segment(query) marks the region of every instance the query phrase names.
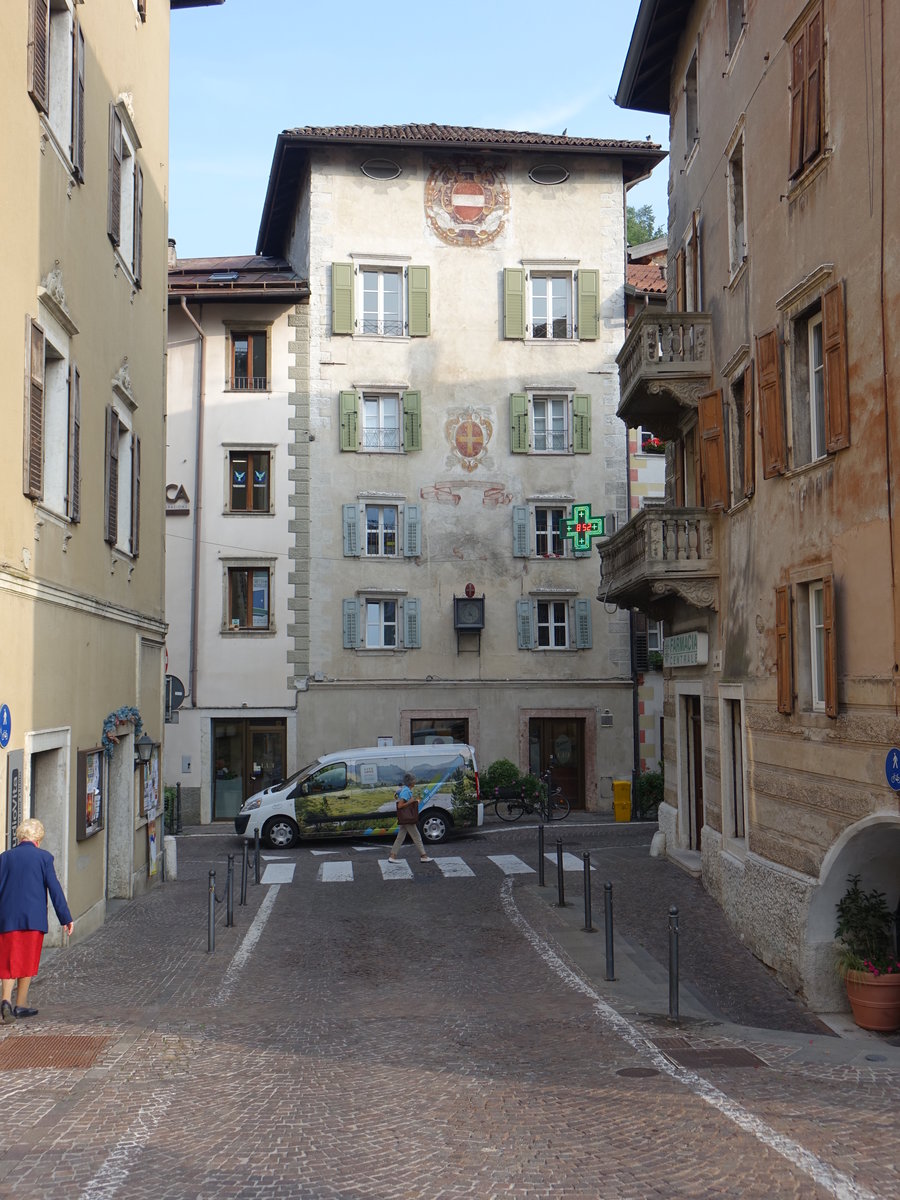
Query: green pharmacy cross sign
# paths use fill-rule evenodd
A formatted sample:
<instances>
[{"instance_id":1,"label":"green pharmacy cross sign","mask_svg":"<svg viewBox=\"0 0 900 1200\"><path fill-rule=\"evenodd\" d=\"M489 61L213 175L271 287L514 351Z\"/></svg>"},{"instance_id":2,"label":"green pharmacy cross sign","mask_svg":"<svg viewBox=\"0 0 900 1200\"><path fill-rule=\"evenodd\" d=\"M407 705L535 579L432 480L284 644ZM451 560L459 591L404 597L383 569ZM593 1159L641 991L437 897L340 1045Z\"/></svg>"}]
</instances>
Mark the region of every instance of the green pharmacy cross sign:
<instances>
[{"instance_id":1,"label":"green pharmacy cross sign","mask_svg":"<svg viewBox=\"0 0 900 1200\"><path fill-rule=\"evenodd\" d=\"M574 504L572 510L572 518L561 521L561 533L564 538L572 538L573 548L576 552L590 551L593 538L605 536L605 518L601 516L592 516L590 504Z\"/></svg>"}]
</instances>

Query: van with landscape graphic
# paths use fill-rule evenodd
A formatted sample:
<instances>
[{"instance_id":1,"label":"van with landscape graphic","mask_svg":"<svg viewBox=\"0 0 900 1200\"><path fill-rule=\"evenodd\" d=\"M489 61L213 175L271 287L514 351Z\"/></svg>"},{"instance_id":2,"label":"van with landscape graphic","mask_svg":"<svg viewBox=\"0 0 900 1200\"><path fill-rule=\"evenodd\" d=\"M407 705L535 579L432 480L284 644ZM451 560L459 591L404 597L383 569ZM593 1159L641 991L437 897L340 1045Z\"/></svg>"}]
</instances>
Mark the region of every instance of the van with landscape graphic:
<instances>
[{"instance_id":1,"label":"van with landscape graphic","mask_svg":"<svg viewBox=\"0 0 900 1200\"><path fill-rule=\"evenodd\" d=\"M257 833L271 847L288 848L302 838L363 837L394 834L397 828L395 795L407 774L413 777L411 789L419 807L418 825L424 840L433 844L442 842L453 831L484 824L474 748L464 744L432 744L351 749L324 755L294 775L246 799L234 821L237 834L254 840Z\"/></svg>"}]
</instances>

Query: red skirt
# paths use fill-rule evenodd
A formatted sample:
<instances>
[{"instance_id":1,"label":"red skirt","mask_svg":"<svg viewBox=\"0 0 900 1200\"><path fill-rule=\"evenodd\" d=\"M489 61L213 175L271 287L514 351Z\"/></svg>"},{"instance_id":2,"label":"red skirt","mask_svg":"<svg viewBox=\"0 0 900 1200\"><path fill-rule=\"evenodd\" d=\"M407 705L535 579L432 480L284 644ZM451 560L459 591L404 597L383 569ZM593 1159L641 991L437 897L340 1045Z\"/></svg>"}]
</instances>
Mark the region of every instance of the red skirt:
<instances>
[{"instance_id":1,"label":"red skirt","mask_svg":"<svg viewBox=\"0 0 900 1200\"><path fill-rule=\"evenodd\" d=\"M38 972L44 935L42 931L23 930L0 933L0 979L15 979L35 976Z\"/></svg>"}]
</instances>

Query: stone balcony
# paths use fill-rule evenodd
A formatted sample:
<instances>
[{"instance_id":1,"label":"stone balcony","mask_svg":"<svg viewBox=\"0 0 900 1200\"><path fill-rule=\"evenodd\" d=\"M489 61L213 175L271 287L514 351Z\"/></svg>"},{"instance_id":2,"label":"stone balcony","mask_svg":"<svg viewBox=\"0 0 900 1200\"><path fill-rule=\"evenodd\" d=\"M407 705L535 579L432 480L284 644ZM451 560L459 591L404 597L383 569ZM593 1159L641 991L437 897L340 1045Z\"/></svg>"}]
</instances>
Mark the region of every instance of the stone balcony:
<instances>
[{"instance_id":1,"label":"stone balcony","mask_svg":"<svg viewBox=\"0 0 900 1200\"><path fill-rule=\"evenodd\" d=\"M666 439L677 437L684 409L696 409L700 395L709 390L712 374L711 341L711 316L704 313L661 313L657 310L647 309L638 316L617 358L620 376L620 400L618 415L629 428L643 427Z\"/></svg>"},{"instance_id":2,"label":"stone balcony","mask_svg":"<svg viewBox=\"0 0 900 1200\"><path fill-rule=\"evenodd\" d=\"M649 504L608 540L601 549L602 583L598 591L598 599L625 608L636 608L658 618L664 616L677 602L696 608L718 609L719 551L719 515L703 508L674 508Z\"/></svg>"}]
</instances>

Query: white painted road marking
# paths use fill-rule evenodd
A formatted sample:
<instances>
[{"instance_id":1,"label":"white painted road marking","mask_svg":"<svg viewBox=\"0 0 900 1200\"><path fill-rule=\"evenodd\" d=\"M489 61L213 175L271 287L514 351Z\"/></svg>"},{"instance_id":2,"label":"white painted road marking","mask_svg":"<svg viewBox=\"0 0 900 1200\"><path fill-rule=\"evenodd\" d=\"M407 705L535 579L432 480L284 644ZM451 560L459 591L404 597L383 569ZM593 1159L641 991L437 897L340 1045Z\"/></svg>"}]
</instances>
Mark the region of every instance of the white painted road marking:
<instances>
[{"instance_id":1,"label":"white painted road marking","mask_svg":"<svg viewBox=\"0 0 900 1200\"><path fill-rule=\"evenodd\" d=\"M348 861L327 861L320 865L318 876L319 882L353 882L353 864Z\"/></svg>"},{"instance_id":2,"label":"white painted road marking","mask_svg":"<svg viewBox=\"0 0 900 1200\"><path fill-rule=\"evenodd\" d=\"M386 859L379 860L379 865L384 879L389 881L394 880L407 880L413 877L412 871L408 863L403 860L398 860L395 864Z\"/></svg>"},{"instance_id":3,"label":"white painted road marking","mask_svg":"<svg viewBox=\"0 0 900 1200\"><path fill-rule=\"evenodd\" d=\"M80 1200L110 1200L118 1192L127 1187L130 1170L135 1161L142 1153L145 1146L166 1114L174 1095L174 1089L157 1089L141 1104L135 1124L131 1126L108 1155L80 1195Z\"/></svg>"},{"instance_id":4,"label":"white painted road marking","mask_svg":"<svg viewBox=\"0 0 900 1200\"><path fill-rule=\"evenodd\" d=\"M261 878L261 884L274 885L293 882L296 865L294 862L275 862L267 864Z\"/></svg>"},{"instance_id":5,"label":"white painted road marking","mask_svg":"<svg viewBox=\"0 0 900 1200\"><path fill-rule=\"evenodd\" d=\"M445 877L472 877L476 874L465 862L461 857L439 857L434 860L436 864Z\"/></svg>"},{"instance_id":6,"label":"white painted road marking","mask_svg":"<svg viewBox=\"0 0 900 1200\"><path fill-rule=\"evenodd\" d=\"M567 872L579 871L583 871L584 864L582 859L575 855L568 852L563 852L563 870ZM556 852L545 852L545 858L550 861L555 865L557 860ZM591 865L591 871L596 869Z\"/></svg>"},{"instance_id":7,"label":"white painted road marking","mask_svg":"<svg viewBox=\"0 0 900 1200\"><path fill-rule=\"evenodd\" d=\"M212 1002L215 1006L223 1003L228 997L253 948L258 940L267 921L279 891L279 885L277 884L268 890L252 923L233 957L218 991Z\"/></svg>"},{"instance_id":8,"label":"white painted road marking","mask_svg":"<svg viewBox=\"0 0 900 1200\"><path fill-rule=\"evenodd\" d=\"M534 868L525 863L522 859L515 855L489 855L488 857L505 875L509 875L527 873L534 873Z\"/></svg>"}]
</instances>

